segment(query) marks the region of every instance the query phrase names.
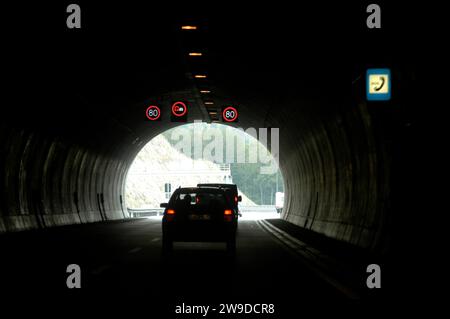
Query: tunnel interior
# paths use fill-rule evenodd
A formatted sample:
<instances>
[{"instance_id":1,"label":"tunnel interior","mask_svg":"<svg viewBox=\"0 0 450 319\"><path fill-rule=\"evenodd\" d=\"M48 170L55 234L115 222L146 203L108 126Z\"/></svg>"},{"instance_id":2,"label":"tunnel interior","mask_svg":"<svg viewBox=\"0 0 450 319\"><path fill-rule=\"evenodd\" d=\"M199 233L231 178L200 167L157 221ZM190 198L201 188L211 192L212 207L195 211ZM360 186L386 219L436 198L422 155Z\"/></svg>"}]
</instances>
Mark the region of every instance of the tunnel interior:
<instances>
[{"instance_id":1,"label":"tunnel interior","mask_svg":"<svg viewBox=\"0 0 450 319\"><path fill-rule=\"evenodd\" d=\"M316 233L380 254L388 252L401 217L395 209L403 194L397 182L403 174L399 149L403 140L409 133L417 116L416 73L415 58L409 49L413 43L401 22L394 25L395 13L387 13L384 19L389 28L371 32L364 27L350 28L348 22L336 23L335 17L341 13L360 9L310 6L301 14L294 10L265 7L257 14L247 9L205 13L191 8L174 12L168 8L144 7L140 10L83 4L86 14L83 29L70 31L56 14L39 23L39 28L33 28L35 20L13 10L9 18L22 21L15 34L5 34L8 45L4 57L4 106L0 120L0 177L2 188L0 203L0 232L11 232L65 225L130 218L124 202L125 179L132 161L145 144L160 133L179 124L170 121L170 106L175 101L186 101L190 107L187 123L197 120L216 122L204 102L212 99L216 105L239 105L239 122L228 125L245 128L279 128L280 168L284 177L286 197L283 218L287 221ZM364 73L366 68L381 66L391 68L393 77L402 80L393 83L394 96L391 101L381 104L367 102L364 93ZM160 121L150 122L145 116L146 107L158 104L162 112ZM186 53L194 50L204 51L205 57L200 60L191 59ZM199 25L198 32L184 32L179 27L186 24ZM206 98L199 93L206 88L213 93ZM196 79L195 74L207 74L207 79ZM380 55L371 48L375 46L385 54ZM45 7L51 14L58 10ZM360 17L349 23L359 24Z\"/></svg>"}]
</instances>

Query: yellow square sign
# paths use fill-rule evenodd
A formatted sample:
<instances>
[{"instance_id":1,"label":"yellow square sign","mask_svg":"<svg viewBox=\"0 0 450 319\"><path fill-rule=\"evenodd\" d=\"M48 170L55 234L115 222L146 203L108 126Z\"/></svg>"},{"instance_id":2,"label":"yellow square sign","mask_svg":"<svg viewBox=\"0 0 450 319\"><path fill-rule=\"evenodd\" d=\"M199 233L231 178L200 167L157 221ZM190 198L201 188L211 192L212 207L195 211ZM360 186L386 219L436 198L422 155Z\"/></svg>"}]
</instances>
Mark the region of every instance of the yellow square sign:
<instances>
[{"instance_id":1,"label":"yellow square sign","mask_svg":"<svg viewBox=\"0 0 450 319\"><path fill-rule=\"evenodd\" d=\"M384 94L388 92L388 86L389 78L384 74L373 74L369 76L369 93L372 94Z\"/></svg>"},{"instance_id":2,"label":"yellow square sign","mask_svg":"<svg viewBox=\"0 0 450 319\"><path fill-rule=\"evenodd\" d=\"M367 83L367 92L366 90L368 100L389 100L391 96L391 88L390 69L367 69L367 75L366 79Z\"/></svg>"}]
</instances>

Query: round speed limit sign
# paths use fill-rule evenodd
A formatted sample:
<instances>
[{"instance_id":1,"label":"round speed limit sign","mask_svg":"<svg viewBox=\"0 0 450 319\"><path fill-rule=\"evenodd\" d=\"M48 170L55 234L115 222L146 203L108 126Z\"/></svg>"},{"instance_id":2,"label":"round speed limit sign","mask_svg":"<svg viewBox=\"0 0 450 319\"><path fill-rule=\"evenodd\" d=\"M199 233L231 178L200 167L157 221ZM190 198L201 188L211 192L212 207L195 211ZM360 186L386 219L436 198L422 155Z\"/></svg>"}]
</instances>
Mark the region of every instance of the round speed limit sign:
<instances>
[{"instance_id":1,"label":"round speed limit sign","mask_svg":"<svg viewBox=\"0 0 450 319\"><path fill-rule=\"evenodd\" d=\"M161 112L158 106L149 106L146 111L146 115L148 119L153 121L158 120L161 114Z\"/></svg>"},{"instance_id":2,"label":"round speed limit sign","mask_svg":"<svg viewBox=\"0 0 450 319\"><path fill-rule=\"evenodd\" d=\"M236 121L238 117L238 113L237 109L231 106L227 106L229 107L224 108L222 113L223 119L224 121L228 122L232 122Z\"/></svg>"}]
</instances>

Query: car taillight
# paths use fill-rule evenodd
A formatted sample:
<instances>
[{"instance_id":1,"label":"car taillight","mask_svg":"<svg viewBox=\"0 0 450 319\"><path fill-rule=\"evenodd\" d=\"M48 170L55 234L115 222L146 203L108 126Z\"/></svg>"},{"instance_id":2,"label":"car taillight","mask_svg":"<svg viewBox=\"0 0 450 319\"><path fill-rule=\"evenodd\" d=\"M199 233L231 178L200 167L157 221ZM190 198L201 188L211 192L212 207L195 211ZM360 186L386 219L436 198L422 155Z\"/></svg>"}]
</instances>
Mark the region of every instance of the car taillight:
<instances>
[{"instance_id":1,"label":"car taillight","mask_svg":"<svg viewBox=\"0 0 450 319\"><path fill-rule=\"evenodd\" d=\"M233 220L233 214L232 210L226 209L228 210L224 210L224 220L227 222L232 222Z\"/></svg>"},{"instance_id":2,"label":"car taillight","mask_svg":"<svg viewBox=\"0 0 450 319\"><path fill-rule=\"evenodd\" d=\"M238 201L238 197L236 196L234 198L236 204Z\"/></svg>"},{"instance_id":3,"label":"car taillight","mask_svg":"<svg viewBox=\"0 0 450 319\"><path fill-rule=\"evenodd\" d=\"M170 222L174 221L175 217L175 210L173 209L167 209L166 212L166 221Z\"/></svg>"}]
</instances>

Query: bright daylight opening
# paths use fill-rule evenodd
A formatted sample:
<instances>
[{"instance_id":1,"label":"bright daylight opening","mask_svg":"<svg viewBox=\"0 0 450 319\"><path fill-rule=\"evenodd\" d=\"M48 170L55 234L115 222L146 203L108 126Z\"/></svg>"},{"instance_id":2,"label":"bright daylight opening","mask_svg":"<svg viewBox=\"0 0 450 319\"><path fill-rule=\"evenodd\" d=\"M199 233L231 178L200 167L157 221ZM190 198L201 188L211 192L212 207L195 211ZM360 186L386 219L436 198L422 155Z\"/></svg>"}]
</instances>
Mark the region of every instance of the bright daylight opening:
<instances>
[{"instance_id":1,"label":"bright daylight opening","mask_svg":"<svg viewBox=\"0 0 450 319\"><path fill-rule=\"evenodd\" d=\"M213 183L236 184L242 200L238 203L242 219L252 219L279 218L282 210L284 198L284 183L276 158L269 152L265 145L269 145L273 153L275 145L278 154L278 140L274 138L274 134L264 129L250 129L244 130L221 124L194 123L184 125L168 130L157 136L147 143L136 157L128 173L126 185L126 204L131 215L137 217L161 218L163 210L159 204L168 202L174 190L180 187L194 187L201 183ZM271 144L266 143L269 139Z\"/></svg>"}]
</instances>

